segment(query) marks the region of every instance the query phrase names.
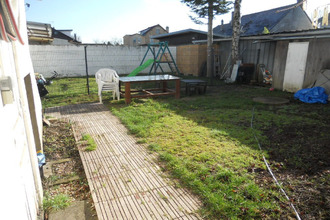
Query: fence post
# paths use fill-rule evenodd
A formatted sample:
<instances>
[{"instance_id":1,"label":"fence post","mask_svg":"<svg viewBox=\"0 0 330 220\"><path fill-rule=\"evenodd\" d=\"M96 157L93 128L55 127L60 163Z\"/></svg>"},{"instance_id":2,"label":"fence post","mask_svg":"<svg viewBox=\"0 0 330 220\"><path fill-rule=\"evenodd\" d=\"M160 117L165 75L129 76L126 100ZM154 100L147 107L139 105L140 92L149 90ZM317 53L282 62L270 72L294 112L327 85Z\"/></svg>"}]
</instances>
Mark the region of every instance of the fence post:
<instances>
[{"instance_id":1,"label":"fence post","mask_svg":"<svg viewBox=\"0 0 330 220\"><path fill-rule=\"evenodd\" d=\"M88 71L87 56L87 46L88 45L84 46L85 58L85 62L86 72L86 76L87 84L88 96L90 94L89 85L89 78Z\"/></svg>"}]
</instances>

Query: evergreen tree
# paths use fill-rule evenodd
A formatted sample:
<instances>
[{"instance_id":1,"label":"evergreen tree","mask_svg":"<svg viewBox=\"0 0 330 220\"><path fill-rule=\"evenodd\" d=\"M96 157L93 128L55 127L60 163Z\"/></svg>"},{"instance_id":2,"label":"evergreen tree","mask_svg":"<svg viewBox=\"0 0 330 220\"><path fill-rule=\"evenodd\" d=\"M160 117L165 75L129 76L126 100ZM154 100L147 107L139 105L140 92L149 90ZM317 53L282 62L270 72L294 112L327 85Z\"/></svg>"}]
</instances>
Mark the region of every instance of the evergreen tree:
<instances>
[{"instance_id":1,"label":"evergreen tree","mask_svg":"<svg viewBox=\"0 0 330 220\"><path fill-rule=\"evenodd\" d=\"M201 24L200 18L207 18L208 20L208 28L207 49L207 77L213 77L214 60L213 39L213 19L215 15L219 15L227 13L229 11L230 7L229 7L232 2L224 0L181 0L182 3L184 3L192 9L192 12L196 13L198 17L196 18L191 17L194 22L200 24Z\"/></svg>"}]
</instances>

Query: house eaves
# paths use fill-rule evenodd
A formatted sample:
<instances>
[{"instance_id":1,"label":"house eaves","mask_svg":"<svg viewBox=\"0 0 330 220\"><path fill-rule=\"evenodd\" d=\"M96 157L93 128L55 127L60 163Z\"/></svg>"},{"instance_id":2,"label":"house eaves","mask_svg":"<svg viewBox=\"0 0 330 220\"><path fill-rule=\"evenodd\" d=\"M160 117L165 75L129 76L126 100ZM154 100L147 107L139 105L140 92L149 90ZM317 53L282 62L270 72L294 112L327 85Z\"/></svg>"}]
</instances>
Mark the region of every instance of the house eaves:
<instances>
[{"instance_id":1,"label":"house eaves","mask_svg":"<svg viewBox=\"0 0 330 220\"><path fill-rule=\"evenodd\" d=\"M193 33L203 34L205 35L209 34L207 32L193 29L184 29L186 30L182 30L169 33L163 34L152 36L151 37L151 38L156 39L160 39L169 37L174 36L186 34ZM213 36L221 37L225 37L227 36L217 34L213 34Z\"/></svg>"}]
</instances>

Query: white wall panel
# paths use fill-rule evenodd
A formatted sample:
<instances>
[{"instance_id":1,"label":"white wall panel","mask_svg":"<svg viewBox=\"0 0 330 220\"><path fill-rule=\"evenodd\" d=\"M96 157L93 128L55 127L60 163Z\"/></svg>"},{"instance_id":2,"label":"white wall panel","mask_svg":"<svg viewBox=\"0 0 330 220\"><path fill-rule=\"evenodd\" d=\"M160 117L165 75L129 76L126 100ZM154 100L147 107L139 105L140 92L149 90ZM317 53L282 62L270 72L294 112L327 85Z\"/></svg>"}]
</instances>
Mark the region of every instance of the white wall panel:
<instances>
[{"instance_id":1,"label":"white wall panel","mask_svg":"<svg viewBox=\"0 0 330 220\"><path fill-rule=\"evenodd\" d=\"M35 72L41 73L46 77L50 77L54 71L58 72L62 76L86 76L85 59L85 45L78 45L80 46L72 45L61 46L55 45L30 45L31 56ZM120 75L129 73L139 66L147 50L147 47L110 46L106 45L87 45L86 49L87 51L87 57L88 71L89 75L93 75L101 68L114 68ZM176 58L176 47L169 47L175 60ZM171 72L167 64L161 64L165 72ZM145 60L153 58L150 50ZM149 67L142 72L143 73L149 73ZM160 69L158 69L159 73ZM156 52L157 54L157 47Z\"/></svg>"}]
</instances>

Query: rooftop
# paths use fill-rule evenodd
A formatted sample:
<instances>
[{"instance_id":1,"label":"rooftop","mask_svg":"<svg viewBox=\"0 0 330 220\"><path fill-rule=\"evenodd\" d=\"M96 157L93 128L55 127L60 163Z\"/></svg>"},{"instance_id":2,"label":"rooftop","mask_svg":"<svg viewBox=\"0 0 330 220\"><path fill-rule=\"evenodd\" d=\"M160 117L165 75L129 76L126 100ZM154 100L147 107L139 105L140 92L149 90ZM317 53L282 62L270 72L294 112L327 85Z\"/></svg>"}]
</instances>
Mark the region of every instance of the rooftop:
<instances>
[{"instance_id":1,"label":"rooftop","mask_svg":"<svg viewBox=\"0 0 330 220\"><path fill-rule=\"evenodd\" d=\"M297 4L291 4L293 5L289 5L277 8L272 9L251 14L245 15L241 17L241 36L247 36L261 34L263 31L265 26L266 27L270 30L271 29L292 10L298 7ZM214 33L227 36L231 36L232 34L232 27L231 22L227 24L219 25L213 29Z\"/></svg>"}]
</instances>

